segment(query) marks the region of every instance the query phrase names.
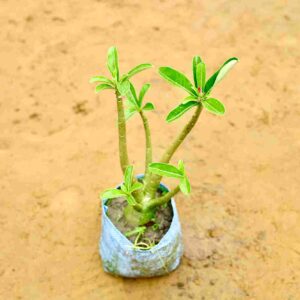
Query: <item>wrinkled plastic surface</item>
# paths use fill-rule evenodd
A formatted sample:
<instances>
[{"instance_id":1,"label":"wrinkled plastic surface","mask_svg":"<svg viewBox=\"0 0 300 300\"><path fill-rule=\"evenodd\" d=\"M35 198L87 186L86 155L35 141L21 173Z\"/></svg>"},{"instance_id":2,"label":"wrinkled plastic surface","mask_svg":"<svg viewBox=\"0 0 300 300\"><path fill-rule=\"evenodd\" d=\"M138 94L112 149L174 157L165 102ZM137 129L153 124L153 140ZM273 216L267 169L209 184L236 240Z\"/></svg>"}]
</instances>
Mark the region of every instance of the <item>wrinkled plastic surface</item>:
<instances>
[{"instance_id":1,"label":"wrinkled plastic surface","mask_svg":"<svg viewBox=\"0 0 300 300\"><path fill-rule=\"evenodd\" d=\"M165 275L176 269L180 263L181 258L183 251L181 228L174 199L171 200L171 203L173 211L173 218L169 229L158 244L149 250L138 250L133 248L133 243L129 240L116 228L107 215L107 206L105 205L106 199L102 199L102 232L99 246L104 270L109 273L125 277L149 277ZM161 184L162 188L166 188L165 186Z\"/></svg>"}]
</instances>

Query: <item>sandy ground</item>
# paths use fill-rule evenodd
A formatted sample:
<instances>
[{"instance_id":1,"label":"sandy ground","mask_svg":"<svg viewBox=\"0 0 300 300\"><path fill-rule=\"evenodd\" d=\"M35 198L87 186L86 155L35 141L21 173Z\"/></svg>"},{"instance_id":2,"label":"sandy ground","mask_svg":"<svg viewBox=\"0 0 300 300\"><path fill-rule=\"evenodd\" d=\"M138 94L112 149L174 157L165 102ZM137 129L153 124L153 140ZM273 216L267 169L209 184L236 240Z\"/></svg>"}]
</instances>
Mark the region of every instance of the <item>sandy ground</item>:
<instances>
[{"instance_id":1,"label":"sandy ground","mask_svg":"<svg viewBox=\"0 0 300 300\"><path fill-rule=\"evenodd\" d=\"M87 0L68 1L0 0L0 81L1 85L0 120L0 299L44 300L87 299L115 300L124 299L179 299L220 300L227 299L300 300L300 218L299 185L300 147L299 64L300 12L299 1L258 1L116 1ZM192 183L193 193L189 199L179 195L177 201L183 227L186 248L183 262L177 271L163 278L130 280L109 276L102 271L97 245L100 229L99 191L117 184L121 179L117 153L116 111L113 95L108 90L96 96L87 81L91 75L108 74L104 67L107 48L112 44L118 45L122 72L141 62L153 62L156 66L169 65L190 74L191 56L199 54L206 60L210 73L230 56L240 57L240 63L213 93L226 104L227 114L221 118L206 113L174 159L185 158ZM167 113L185 94L161 80L154 69L136 77L135 82L138 86L145 82L151 82L153 86L147 97L156 104L157 112L149 114L157 158L188 117L168 125L163 121ZM131 159L140 173L143 169L143 134L140 119L132 119L129 124Z\"/></svg>"}]
</instances>

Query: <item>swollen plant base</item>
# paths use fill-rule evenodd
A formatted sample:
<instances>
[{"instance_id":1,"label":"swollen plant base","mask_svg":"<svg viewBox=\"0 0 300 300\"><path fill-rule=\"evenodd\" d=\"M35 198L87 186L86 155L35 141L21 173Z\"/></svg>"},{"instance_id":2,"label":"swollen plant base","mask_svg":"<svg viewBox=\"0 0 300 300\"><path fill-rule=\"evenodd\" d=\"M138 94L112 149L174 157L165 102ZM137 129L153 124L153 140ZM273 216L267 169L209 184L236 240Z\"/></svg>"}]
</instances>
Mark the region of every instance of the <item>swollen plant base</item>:
<instances>
[{"instance_id":1,"label":"swollen plant base","mask_svg":"<svg viewBox=\"0 0 300 300\"><path fill-rule=\"evenodd\" d=\"M142 236L139 240L142 241L149 242L150 241L156 244L160 243L159 242L169 229L172 221L173 215L173 210L170 202L168 205L158 207L155 216L155 222L150 221L144 225L145 231ZM116 198L111 201L106 202L107 208L108 206L107 215L118 230L124 235L129 232L135 229L137 227L130 225L124 214L126 209L127 203L127 199L119 197L121 198ZM137 233L126 237L133 243L136 239Z\"/></svg>"},{"instance_id":2,"label":"swollen plant base","mask_svg":"<svg viewBox=\"0 0 300 300\"><path fill-rule=\"evenodd\" d=\"M109 273L119 276L135 278L140 277L150 277L166 275L174 270L179 266L183 251L181 228L174 199L171 199L171 205L173 216L171 224L169 228L158 244L149 250L143 250L135 249L133 243L118 230L107 215L108 208L106 204L106 198L102 202L102 232L99 246L104 270ZM161 188L167 188L161 184Z\"/></svg>"}]
</instances>

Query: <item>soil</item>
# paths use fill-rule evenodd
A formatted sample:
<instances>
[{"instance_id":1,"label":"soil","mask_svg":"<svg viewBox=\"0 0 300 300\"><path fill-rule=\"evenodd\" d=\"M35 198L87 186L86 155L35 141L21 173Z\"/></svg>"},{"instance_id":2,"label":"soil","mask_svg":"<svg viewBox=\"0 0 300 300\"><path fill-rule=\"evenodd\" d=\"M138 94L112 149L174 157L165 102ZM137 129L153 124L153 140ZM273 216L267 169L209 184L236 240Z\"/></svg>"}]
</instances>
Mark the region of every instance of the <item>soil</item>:
<instances>
[{"instance_id":1,"label":"soil","mask_svg":"<svg viewBox=\"0 0 300 300\"><path fill-rule=\"evenodd\" d=\"M99 300L139 299L252 300L298 300L300 287L300 184L300 101L299 68L300 4L298 0L207 1L187 0L160 1L78 0L67 1L1 0L0 5L0 129L0 299L15 300ZM157 67L168 65L184 72L191 78L191 58L198 54L206 61L209 75L230 56L238 56L240 61L215 89L212 95L226 105L226 115L219 117L203 112L199 122L172 161L184 160L192 185L191 197L176 196L176 202L182 226L185 250L181 266L170 275L159 278L130 280L113 277L103 272L98 250L101 216L99 193L123 181L119 165L114 95L108 90L96 95L88 81L92 75L108 75L105 65L107 48L115 44L119 50L121 73L140 63L151 62L156 67L135 76L134 81L138 89L147 81L153 85L144 99L155 104L156 110L148 113L154 147L154 160L158 159L167 145L187 121L191 112L170 124L165 123L165 117L187 94L167 83L157 75ZM135 165L135 173L144 173L143 127L137 115L128 121L130 161ZM178 182L165 180L171 189Z\"/></svg>"},{"instance_id":2,"label":"soil","mask_svg":"<svg viewBox=\"0 0 300 300\"><path fill-rule=\"evenodd\" d=\"M146 228L144 233L142 237L137 241L142 242L149 244L149 241L157 245L168 230L170 226L172 221L173 213L170 203L166 206L160 206L156 211L155 215L155 219L144 225ZM107 214L115 226L124 234L136 228L128 223L124 215L124 210L127 205L126 199L121 197L112 200L107 204L108 208ZM132 242L134 242L137 236L137 234L127 237Z\"/></svg>"}]
</instances>

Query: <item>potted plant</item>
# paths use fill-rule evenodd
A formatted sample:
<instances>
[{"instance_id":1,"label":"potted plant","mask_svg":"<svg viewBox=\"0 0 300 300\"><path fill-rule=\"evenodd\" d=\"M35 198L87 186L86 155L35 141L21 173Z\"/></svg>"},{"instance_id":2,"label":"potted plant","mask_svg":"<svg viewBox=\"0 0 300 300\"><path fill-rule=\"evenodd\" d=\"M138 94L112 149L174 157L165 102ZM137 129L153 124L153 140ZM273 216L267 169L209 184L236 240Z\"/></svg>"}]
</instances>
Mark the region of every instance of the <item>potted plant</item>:
<instances>
[{"instance_id":1,"label":"potted plant","mask_svg":"<svg viewBox=\"0 0 300 300\"><path fill-rule=\"evenodd\" d=\"M171 144L167 148L158 162L153 162L151 136L147 113L155 108L151 102L144 102L145 95L150 87L148 83L144 84L138 94L131 80L132 76L153 66L149 64L141 64L121 76L119 71L118 56L116 47L111 47L108 51L107 66L112 77L98 76L91 77L90 82L97 83L96 93L109 88L115 93L118 117L119 149L119 160L124 175L123 182L115 188L108 189L101 194L102 202L102 231L100 243L100 249L104 270L113 274L128 277L144 277L157 276L169 273L179 265L183 250L180 225L175 203L173 198L179 191L188 195L191 191L190 183L186 173L184 164L181 159L176 166L169 163L173 155L194 127L203 109L218 115L223 115L225 111L224 105L218 100L210 96L214 87L239 60L234 57L229 59L206 81L206 66L199 56L194 57L192 63L193 83L182 73L170 67L159 67L159 75L173 85L186 91L187 95L178 106L167 115L166 120L169 123L174 121L190 110L194 110L190 119ZM146 144L145 159L145 170L143 175L135 176L133 167L130 163L127 148L126 121L134 115L139 115L143 124ZM178 185L170 190L161 183L162 177L172 177L178 179Z\"/></svg>"}]
</instances>

